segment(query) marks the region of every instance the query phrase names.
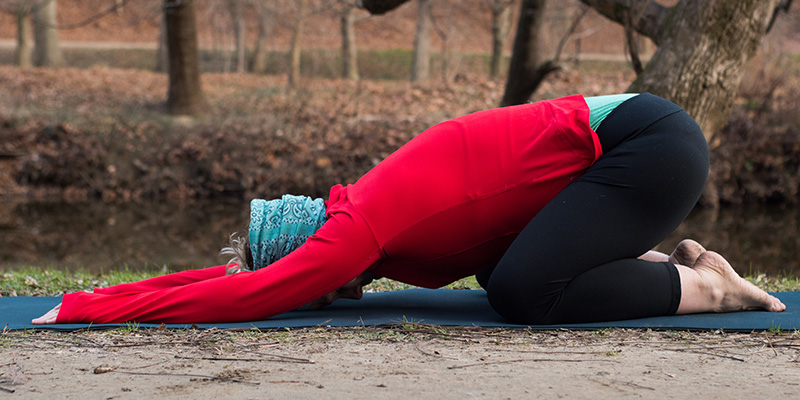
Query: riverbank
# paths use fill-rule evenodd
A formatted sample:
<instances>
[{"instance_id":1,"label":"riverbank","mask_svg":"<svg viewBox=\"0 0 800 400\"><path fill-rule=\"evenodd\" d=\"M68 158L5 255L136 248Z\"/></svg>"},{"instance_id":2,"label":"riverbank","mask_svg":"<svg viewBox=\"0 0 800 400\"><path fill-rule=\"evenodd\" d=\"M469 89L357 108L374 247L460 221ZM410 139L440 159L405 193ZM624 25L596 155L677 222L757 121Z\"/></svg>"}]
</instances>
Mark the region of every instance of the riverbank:
<instances>
[{"instance_id":1,"label":"riverbank","mask_svg":"<svg viewBox=\"0 0 800 400\"><path fill-rule=\"evenodd\" d=\"M294 192L324 197L332 184L352 182L397 148L434 123L498 105L504 81L465 75L449 82L436 81L420 84L398 81L351 81L306 77L297 87L289 88L283 76L240 74L202 74L203 86L212 111L195 119L168 117L163 111L167 76L147 71L104 68L47 70L0 66L0 85L6 92L0 100L0 125L4 140L0 147L0 194L3 198L130 201L140 199L183 201L213 198L246 199ZM745 83L730 124L714 140L711 177L715 185L709 197L725 204L797 204L800 179L800 78L794 73L766 73ZM612 62L584 62L545 81L533 100L579 93L590 95L623 92L633 77L626 65Z\"/></svg>"},{"instance_id":2,"label":"riverbank","mask_svg":"<svg viewBox=\"0 0 800 400\"><path fill-rule=\"evenodd\" d=\"M250 215L247 201L232 199L197 200L182 202L152 200L120 201L94 200L77 202L55 201L0 201L0 271L29 266L68 271L83 270L97 274L116 270L150 271L195 269L225 263L229 258L219 256L219 250L226 245L230 234L247 230ZM800 209L758 205L725 207L717 209L698 208L669 236L656 249L669 253L683 238L699 239L707 248L723 254L740 274L776 276L800 276L800 226L796 223L800 218Z\"/></svg>"}]
</instances>

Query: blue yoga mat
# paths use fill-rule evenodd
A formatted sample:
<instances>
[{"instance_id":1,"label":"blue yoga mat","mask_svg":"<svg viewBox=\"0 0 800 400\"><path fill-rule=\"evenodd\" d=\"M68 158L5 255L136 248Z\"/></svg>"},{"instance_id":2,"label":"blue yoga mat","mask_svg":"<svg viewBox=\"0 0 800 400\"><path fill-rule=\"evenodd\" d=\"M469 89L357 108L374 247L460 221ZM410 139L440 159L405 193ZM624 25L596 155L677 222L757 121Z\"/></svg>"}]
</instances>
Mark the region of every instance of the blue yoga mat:
<instances>
[{"instance_id":1,"label":"blue yoga mat","mask_svg":"<svg viewBox=\"0 0 800 400\"><path fill-rule=\"evenodd\" d=\"M447 326L464 326L548 329L600 329L609 327L666 330L703 330L748 331L773 329L790 330L800 329L800 291L773 293L786 304L787 310L780 313L754 311L718 314L701 314L645 318L630 320L593 323L528 326L508 323L491 309L483 290L409 289L396 292L366 293L361 300L339 300L331 306L316 311L292 311L266 320L235 323L166 324L170 328L188 328L195 326L202 329L215 327L222 329L272 329L323 326L340 327L389 325L411 322ZM61 301L59 297L0 297L0 329L16 330L33 328L66 331L89 328L94 329L118 327L126 324L68 324L35 326L30 323L31 319L42 315ZM141 323L138 327L155 327L159 325Z\"/></svg>"}]
</instances>

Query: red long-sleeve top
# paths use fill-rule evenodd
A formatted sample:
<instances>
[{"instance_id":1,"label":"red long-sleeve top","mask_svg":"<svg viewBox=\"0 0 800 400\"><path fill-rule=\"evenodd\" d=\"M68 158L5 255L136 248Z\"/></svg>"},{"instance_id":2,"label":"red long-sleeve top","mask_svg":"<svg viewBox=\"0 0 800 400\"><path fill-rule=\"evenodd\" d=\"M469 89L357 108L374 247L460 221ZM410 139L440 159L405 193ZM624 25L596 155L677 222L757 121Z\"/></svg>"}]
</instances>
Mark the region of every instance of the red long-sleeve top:
<instances>
[{"instance_id":1,"label":"red long-sleeve top","mask_svg":"<svg viewBox=\"0 0 800 400\"><path fill-rule=\"evenodd\" d=\"M425 287L440 287L495 264L518 234L546 203L597 160L602 152L597 136L589 125L589 110L582 96L576 96L478 112L439 124L418 135L350 186L334 185L326 204L328 220L306 243L289 255L258 271L225 275L225 266L176 273L143 281L65 295L56 323L94 322L103 323L131 321L177 323L227 322L263 319L292 310L342 286L368 269L377 275Z\"/></svg>"}]
</instances>

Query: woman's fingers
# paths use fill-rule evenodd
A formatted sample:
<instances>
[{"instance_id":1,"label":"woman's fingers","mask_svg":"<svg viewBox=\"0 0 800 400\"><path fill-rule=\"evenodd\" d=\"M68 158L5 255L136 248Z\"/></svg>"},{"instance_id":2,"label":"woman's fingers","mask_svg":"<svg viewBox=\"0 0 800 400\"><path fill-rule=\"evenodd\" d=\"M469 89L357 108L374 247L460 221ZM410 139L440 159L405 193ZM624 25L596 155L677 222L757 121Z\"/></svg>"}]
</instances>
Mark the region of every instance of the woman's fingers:
<instances>
[{"instance_id":1,"label":"woman's fingers","mask_svg":"<svg viewBox=\"0 0 800 400\"><path fill-rule=\"evenodd\" d=\"M52 324L56 323L56 320L61 306L61 302L59 304L42 316L31 321L35 325Z\"/></svg>"}]
</instances>

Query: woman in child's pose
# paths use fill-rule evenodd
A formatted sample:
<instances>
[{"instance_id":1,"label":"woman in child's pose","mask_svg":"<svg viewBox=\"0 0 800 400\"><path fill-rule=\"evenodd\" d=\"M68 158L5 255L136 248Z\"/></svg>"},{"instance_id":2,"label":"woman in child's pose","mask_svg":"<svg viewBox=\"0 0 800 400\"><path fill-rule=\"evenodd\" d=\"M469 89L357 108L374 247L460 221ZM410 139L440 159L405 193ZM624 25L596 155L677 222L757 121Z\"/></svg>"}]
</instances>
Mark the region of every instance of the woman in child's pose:
<instances>
[{"instance_id":1,"label":"woman in child's pose","mask_svg":"<svg viewBox=\"0 0 800 400\"><path fill-rule=\"evenodd\" d=\"M781 311L786 307L777 299L739 277L724 258L692 241L683 241L671 255L648 251L677 227L695 205L707 177L709 158L706 143L698 126L678 105L646 93L583 98L579 95L525 105L482 111L439 124L417 136L350 186L334 185L326 202L288 195L276 201L252 201L249 240L233 240L251 248L229 267L254 270L226 275L226 266L177 273L148 280L65 295L60 305L33 323L114 322L134 321L175 323L247 321L267 318L303 306L313 309L342 297L361 298L361 286L378 276L426 287L438 287L475 273L495 311L514 323L539 324L615 320L649 316L754 309Z\"/></svg>"}]
</instances>

